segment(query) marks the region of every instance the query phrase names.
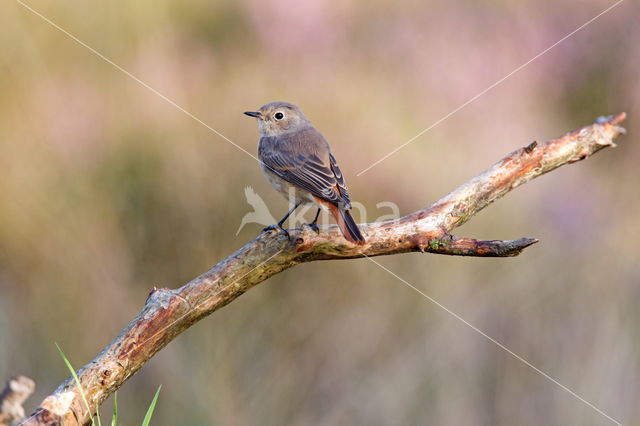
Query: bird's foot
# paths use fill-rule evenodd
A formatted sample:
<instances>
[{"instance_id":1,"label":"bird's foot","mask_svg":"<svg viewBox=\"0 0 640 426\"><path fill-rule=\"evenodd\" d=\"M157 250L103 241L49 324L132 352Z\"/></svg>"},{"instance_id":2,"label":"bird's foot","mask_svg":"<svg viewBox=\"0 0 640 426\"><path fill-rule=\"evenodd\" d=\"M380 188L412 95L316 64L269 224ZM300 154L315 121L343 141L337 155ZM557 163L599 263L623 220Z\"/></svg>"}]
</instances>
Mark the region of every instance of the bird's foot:
<instances>
[{"instance_id":1,"label":"bird's foot","mask_svg":"<svg viewBox=\"0 0 640 426\"><path fill-rule=\"evenodd\" d=\"M277 224L276 224L265 227L263 230L263 232L269 232L275 230L277 230L283 233L290 241L291 239L289 232L281 226Z\"/></svg>"},{"instance_id":2,"label":"bird's foot","mask_svg":"<svg viewBox=\"0 0 640 426\"><path fill-rule=\"evenodd\" d=\"M319 228L317 224L312 222L313 223L305 223L304 226L308 226L310 228L318 234L320 233L320 232Z\"/></svg>"}]
</instances>

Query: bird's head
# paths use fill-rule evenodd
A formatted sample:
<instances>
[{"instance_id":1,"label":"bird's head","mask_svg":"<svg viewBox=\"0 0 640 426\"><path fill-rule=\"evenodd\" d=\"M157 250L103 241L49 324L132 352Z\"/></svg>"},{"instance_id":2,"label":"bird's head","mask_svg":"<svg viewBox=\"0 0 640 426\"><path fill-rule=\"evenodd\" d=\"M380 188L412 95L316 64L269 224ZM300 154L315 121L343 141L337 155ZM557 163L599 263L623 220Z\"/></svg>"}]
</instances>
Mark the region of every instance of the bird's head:
<instances>
[{"instance_id":1,"label":"bird's head","mask_svg":"<svg viewBox=\"0 0 640 426\"><path fill-rule=\"evenodd\" d=\"M244 114L257 119L259 130L262 136L274 136L299 130L310 125L308 120L296 105L286 102L272 102L261 107L258 111L252 112L244 112Z\"/></svg>"}]
</instances>

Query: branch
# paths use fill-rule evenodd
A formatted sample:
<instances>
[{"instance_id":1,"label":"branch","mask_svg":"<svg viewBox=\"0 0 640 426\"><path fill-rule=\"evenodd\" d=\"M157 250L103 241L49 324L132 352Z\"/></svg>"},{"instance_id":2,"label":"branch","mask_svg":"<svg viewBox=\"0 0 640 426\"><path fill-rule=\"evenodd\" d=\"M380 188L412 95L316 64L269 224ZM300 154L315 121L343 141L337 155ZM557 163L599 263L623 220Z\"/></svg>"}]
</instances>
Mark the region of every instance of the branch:
<instances>
[{"instance_id":1,"label":"branch","mask_svg":"<svg viewBox=\"0 0 640 426\"><path fill-rule=\"evenodd\" d=\"M25 417L25 412L23 406L24 402L31 396L35 389L35 382L30 378L23 376L17 376L6 381L5 387L0 394L0 426L8 425L21 420Z\"/></svg>"},{"instance_id":2,"label":"branch","mask_svg":"<svg viewBox=\"0 0 640 426\"><path fill-rule=\"evenodd\" d=\"M92 361L77 372L92 412L155 354L182 332L200 320L229 303L254 286L282 271L301 263L319 260L345 259L420 251L440 254L474 256L514 256L538 240L527 238L511 241L482 241L451 236L448 232L464 223L482 209L508 192L534 178L564 165L584 159L605 147L614 146L613 139L626 131L619 125L627 116L623 113L615 116L599 118L597 122L542 144L533 143L510 154L487 170L459 187L430 206L396 220L360 225L367 242L360 247L344 240L336 226L329 227L318 234L307 228L291 230L291 241L280 233L264 233L203 274L178 289L153 289L139 315ZM29 425L62 423L71 425L88 423L90 416L81 399L80 391L70 377L48 397L25 423Z\"/></svg>"}]
</instances>

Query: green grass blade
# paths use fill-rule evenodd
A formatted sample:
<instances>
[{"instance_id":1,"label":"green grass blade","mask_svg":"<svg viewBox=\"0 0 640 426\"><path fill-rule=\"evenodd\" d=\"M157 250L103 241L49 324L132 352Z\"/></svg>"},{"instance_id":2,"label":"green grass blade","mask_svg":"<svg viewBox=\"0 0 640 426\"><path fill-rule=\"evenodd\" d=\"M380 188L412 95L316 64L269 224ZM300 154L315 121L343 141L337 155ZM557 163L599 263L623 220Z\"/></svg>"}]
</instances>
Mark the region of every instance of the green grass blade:
<instances>
[{"instance_id":1,"label":"green grass blade","mask_svg":"<svg viewBox=\"0 0 640 426\"><path fill-rule=\"evenodd\" d=\"M162 385L160 385L156 392L154 397L149 407L142 423L142 426L148 426L150 423L153 412L161 389Z\"/></svg>"},{"instance_id":2,"label":"green grass blade","mask_svg":"<svg viewBox=\"0 0 640 426\"><path fill-rule=\"evenodd\" d=\"M89 413L92 414L85 394L75 370L72 366L70 362L60 347L56 342L55 344L60 354L68 369L71 373L74 380L80 391L82 399ZM95 426L94 418L91 415L91 425ZM98 422L98 426L101 426L99 415L97 418Z\"/></svg>"},{"instance_id":3,"label":"green grass blade","mask_svg":"<svg viewBox=\"0 0 640 426\"><path fill-rule=\"evenodd\" d=\"M96 408L96 417L98 425L99 426L101 426L101 422L99 409L99 405L97 405Z\"/></svg>"},{"instance_id":4,"label":"green grass blade","mask_svg":"<svg viewBox=\"0 0 640 426\"><path fill-rule=\"evenodd\" d=\"M118 414L117 395L117 390L114 394L113 409L113 414L111 424L111 426L117 426L118 420Z\"/></svg>"}]
</instances>

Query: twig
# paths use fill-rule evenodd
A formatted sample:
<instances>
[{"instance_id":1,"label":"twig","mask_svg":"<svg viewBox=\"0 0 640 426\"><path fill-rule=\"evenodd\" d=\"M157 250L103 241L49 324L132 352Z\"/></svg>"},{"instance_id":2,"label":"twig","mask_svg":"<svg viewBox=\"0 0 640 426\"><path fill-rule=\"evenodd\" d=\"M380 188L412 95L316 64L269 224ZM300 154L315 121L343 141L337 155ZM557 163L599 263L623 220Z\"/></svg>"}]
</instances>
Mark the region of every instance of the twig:
<instances>
[{"instance_id":1,"label":"twig","mask_svg":"<svg viewBox=\"0 0 640 426\"><path fill-rule=\"evenodd\" d=\"M612 140L625 131L619 125L626 117L624 113L602 118L595 123L544 143L533 143L510 154L487 170L459 187L432 205L396 220L360 225L367 242L361 246L353 245L343 239L337 227L332 226L317 234L309 229L291 230L291 240L278 233L262 234L194 280L175 290L153 288L141 313L93 360L77 372L92 411L134 374L156 353L187 328L233 300L257 284L282 271L303 262L376 256L418 251L450 255L503 257L514 256L538 240L526 238L510 241L483 241L452 236L448 232L464 223L483 208L518 186L561 166L581 160L608 146L615 146ZM62 423L69 425L87 423L90 418L73 379L67 379L41 405L25 423L29 425Z\"/></svg>"},{"instance_id":2,"label":"twig","mask_svg":"<svg viewBox=\"0 0 640 426\"><path fill-rule=\"evenodd\" d=\"M25 418L25 412L23 406L24 402L31 396L35 389L35 382L30 378L23 376L13 377L6 381L5 387L0 394L0 426L10 425Z\"/></svg>"}]
</instances>

